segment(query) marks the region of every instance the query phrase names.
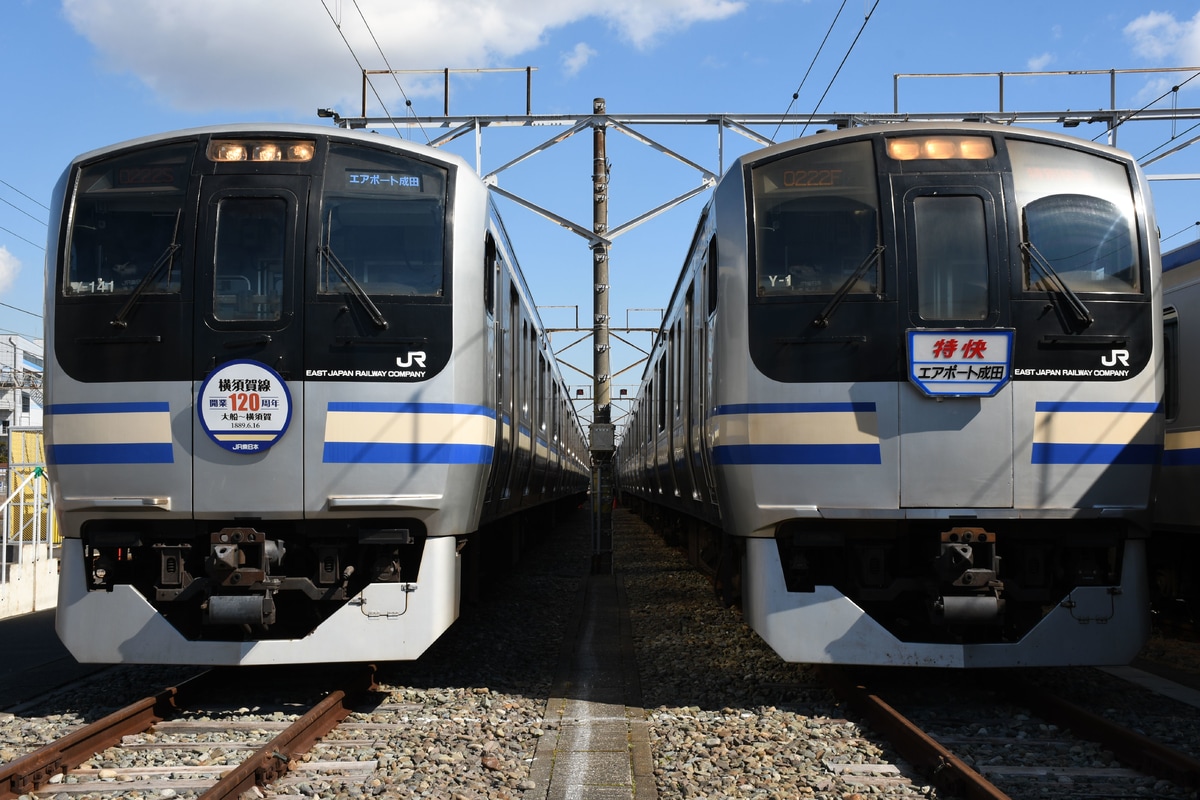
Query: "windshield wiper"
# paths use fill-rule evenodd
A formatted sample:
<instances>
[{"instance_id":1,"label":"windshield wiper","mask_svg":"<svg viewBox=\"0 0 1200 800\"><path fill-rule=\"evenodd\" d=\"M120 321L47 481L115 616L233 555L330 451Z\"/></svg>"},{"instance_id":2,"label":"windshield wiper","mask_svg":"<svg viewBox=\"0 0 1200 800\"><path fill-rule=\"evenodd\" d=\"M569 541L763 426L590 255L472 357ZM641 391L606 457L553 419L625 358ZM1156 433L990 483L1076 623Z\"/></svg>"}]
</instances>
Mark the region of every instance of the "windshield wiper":
<instances>
[{"instance_id":1,"label":"windshield wiper","mask_svg":"<svg viewBox=\"0 0 1200 800\"><path fill-rule=\"evenodd\" d=\"M182 210L177 210L172 240L130 294L129 298L111 322L110 326L123 329L128 327L127 317L137 302L166 265L173 262L175 254L181 249L181 245L177 242Z\"/></svg>"},{"instance_id":2,"label":"windshield wiper","mask_svg":"<svg viewBox=\"0 0 1200 800\"><path fill-rule=\"evenodd\" d=\"M358 281L354 278L350 272L339 260L328 244L321 244L320 253L327 259L342 280L349 288L351 293L359 302L367 312L375 324L381 329L389 328L389 323Z\"/></svg>"},{"instance_id":3,"label":"windshield wiper","mask_svg":"<svg viewBox=\"0 0 1200 800\"><path fill-rule=\"evenodd\" d=\"M840 286L834 296L814 320L812 324L816 327L821 328L827 327L833 314L840 305L846 295L854 284L861 279L871 265L877 263L885 248L881 245L876 245L863 261L845 281Z\"/></svg>"},{"instance_id":4,"label":"windshield wiper","mask_svg":"<svg viewBox=\"0 0 1200 800\"><path fill-rule=\"evenodd\" d=\"M1049 262L1030 241L1022 241L1019 246L1028 256L1032 264L1036 265L1043 274L1053 290L1065 301L1081 324L1086 328L1094 323L1094 318L1089 309L1078 296L1074 293Z\"/></svg>"}]
</instances>

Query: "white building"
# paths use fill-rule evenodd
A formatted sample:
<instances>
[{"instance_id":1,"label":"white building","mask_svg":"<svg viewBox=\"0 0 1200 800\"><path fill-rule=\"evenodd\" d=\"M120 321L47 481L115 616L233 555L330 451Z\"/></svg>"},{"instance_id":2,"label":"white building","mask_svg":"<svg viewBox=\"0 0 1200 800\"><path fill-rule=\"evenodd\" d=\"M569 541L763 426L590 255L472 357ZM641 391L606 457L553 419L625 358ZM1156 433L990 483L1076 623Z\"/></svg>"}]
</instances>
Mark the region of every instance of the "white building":
<instances>
[{"instance_id":1,"label":"white building","mask_svg":"<svg viewBox=\"0 0 1200 800\"><path fill-rule=\"evenodd\" d=\"M6 434L10 428L40 428L43 423L43 340L31 340L19 335L0 336L0 433Z\"/></svg>"}]
</instances>

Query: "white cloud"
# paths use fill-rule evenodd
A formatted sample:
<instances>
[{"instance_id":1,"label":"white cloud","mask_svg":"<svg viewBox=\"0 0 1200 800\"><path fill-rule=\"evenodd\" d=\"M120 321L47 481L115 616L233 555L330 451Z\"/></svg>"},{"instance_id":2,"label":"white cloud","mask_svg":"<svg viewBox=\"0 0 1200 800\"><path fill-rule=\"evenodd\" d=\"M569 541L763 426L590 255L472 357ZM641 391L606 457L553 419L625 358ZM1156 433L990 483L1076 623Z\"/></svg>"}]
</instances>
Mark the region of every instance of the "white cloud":
<instances>
[{"instance_id":1,"label":"white cloud","mask_svg":"<svg viewBox=\"0 0 1200 800\"><path fill-rule=\"evenodd\" d=\"M1177 21L1172 13L1152 11L1135 19L1124 28L1124 35L1133 42L1134 53L1141 58L1157 62L1196 63L1200 56L1200 12L1190 20Z\"/></svg>"},{"instance_id":2,"label":"white cloud","mask_svg":"<svg viewBox=\"0 0 1200 800\"><path fill-rule=\"evenodd\" d=\"M725 19L743 10L743 0L404 0L359 0L354 4L336 0L170 0L62 0L65 15L78 33L93 43L108 69L131 73L173 106L186 110L311 110L320 104L355 108L362 76L342 37L348 41L366 69L384 68L380 47L393 69L476 68L511 65L513 59L542 45L548 32L588 18L598 18L636 48L649 47L656 39L698 23ZM406 75L404 82L408 96L436 95L441 90L438 77L422 82ZM577 49L575 58L563 60L563 67L570 70L582 52Z\"/></svg>"},{"instance_id":3,"label":"white cloud","mask_svg":"<svg viewBox=\"0 0 1200 800\"><path fill-rule=\"evenodd\" d=\"M568 76L573 76L579 73L597 53L596 51L585 43L580 42L570 51L562 54L561 60L563 65L564 71Z\"/></svg>"},{"instance_id":4,"label":"white cloud","mask_svg":"<svg viewBox=\"0 0 1200 800\"><path fill-rule=\"evenodd\" d=\"M1054 55L1048 52L1032 58L1027 61L1027 69L1030 71L1042 71L1054 61Z\"/></svg>"},{"instance_id":5,"label":"white cloud","mask_svg":"<svg viewBox=\"0 0 1200 800\"><path fill-rule=\"evenodd\" d=\"M6 292L14 283L21 268L21 264L18 258L11 253L4 247L0 245L0 294Z\"/></svg>"},{"instance_id":6,"label":"white cloud","mask_svg":"<svg viewBox=\"0 0 1200 800\"><path fill-rule=\"evenodd\" d=\"M747 3L733 0L639 0L584 0L595 9L588 13L604 17L638 48L646 48L661 34L683 29L694 23L718 21L738 14Z\"/></svg>"}]
</instances>

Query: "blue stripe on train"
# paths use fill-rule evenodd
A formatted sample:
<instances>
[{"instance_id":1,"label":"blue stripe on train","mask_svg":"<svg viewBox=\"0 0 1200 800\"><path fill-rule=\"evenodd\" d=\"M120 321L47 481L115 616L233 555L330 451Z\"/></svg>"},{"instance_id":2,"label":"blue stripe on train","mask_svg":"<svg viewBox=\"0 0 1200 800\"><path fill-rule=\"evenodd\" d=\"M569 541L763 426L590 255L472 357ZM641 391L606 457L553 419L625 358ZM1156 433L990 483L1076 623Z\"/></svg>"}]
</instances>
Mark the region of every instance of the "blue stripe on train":
<instances>
[{"instance_id":1,"label":"blue stripe on train","mask_svg":"<svg viewBox=\"0 0 1200 800\"><path fill-rule=\"evenodd\" d=\"M1032 453L1032 464L1084 465L1145 465L1154 464L1159 457L1160 449L1158 445L1108 444L1034 443Z\"/></svg>"},{"instance_id":2,"label":"blue stripe on train","mask_svg":"<svg viewBox=\"0 0 1200 800\"><path fill-rule=\"evenodd\" d=\"M439 414L456 414L488 417L494 419L496 415L495 410L481 405L450 403L352 401L332 401L327 404L328 412L356 412L393 414L408 413Z\"/></svg>"},{"instance_id":3,"label":"blue stripe on train","mask_svg":"<svg viewBox=\"0 0 1200 800\"><path fill-rule=\"evenodd\" d=\"M1200 465L1200 449L1196 448L1186 448L1184 449L1169 449L1163 451L1162 460L1163 466L1191 466Z\"/></svg>"},{"instance_id":4,"label":"blue stripe on train","mask_svg":"<svg viewBox=\"0 0 1200 800\"><path fill-rule=\"evenodd\" d=\"M171 443L107 443L105 444L55 444L47 445L47 463L53 465L148 464L173 463L173 452Z\"/></svg>"},{"instance_id":5,"label":"blue stripe on train","mask_svg":"<svg viewBox=\"0 0 1200 800\"><path fill-rule=\"evenodd\" d=\"M1111 401L1038 401L1035 405L1035 412L1106 413L1136 413L1151 414L1156 413L1160 410L1160 406L1157 402Z\"/></svg>"},{"instance_id":6,"label":"blue stripe on train","mask_svg":"<svg viewBox=\"0 0 1200 800\"><path fill-rule=\"evenodd\" d=\"M390 443L368 442L325 442L323 460L327 463L462 464L491 464L494 447L487 445L451 444L447 443Z\"/></svg>"},{"instance_id":7,"label":"blue stripe on train","mask_svg":"<svg viewBox=\"0 0 1200 800\"><path fill-rule=\"evenodd\" d=\"M876 444L755 444L751 445L730 445L713 447L713 462L720 465L878 465L882 463L880 446Z\"/></svg>"},{"instance_id":8,"label":"blue stripe on train","mask_svg":"<svg viewBox=\"0 0 1200 800\"><path fill-rule=\"evenodd\" d=\"M801 402L799 403L781 403L733 404L718 406L715 413L719 415L748 414L813 413L831 413L835 412L874 413L877 405L873 402Z\"/></svg>"},{"instance_id":9,"label":"blue stripe on train","mask_svg":"<svg viewBox=\"0 0 1200 800\"><path fill-rule=\"evenodd\" d=\"M45 414L56 415L138 413L157 412L170 412L169 402L146 401L148 402L105 402L52 404L45 409Z\"/></svg>"}]
</instances>

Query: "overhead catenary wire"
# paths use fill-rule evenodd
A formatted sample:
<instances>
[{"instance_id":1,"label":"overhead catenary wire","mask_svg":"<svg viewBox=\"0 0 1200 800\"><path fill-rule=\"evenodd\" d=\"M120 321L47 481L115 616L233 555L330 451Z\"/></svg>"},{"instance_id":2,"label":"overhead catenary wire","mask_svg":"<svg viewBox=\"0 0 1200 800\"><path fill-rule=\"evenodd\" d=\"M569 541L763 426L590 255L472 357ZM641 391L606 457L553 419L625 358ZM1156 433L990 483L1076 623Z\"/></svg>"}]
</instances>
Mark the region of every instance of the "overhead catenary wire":
<instances>
[{"instance_id":1,"label":"overhead catenary wire","mask_svg":"<svg viewBox=\"0 0 1200 800\"><path fill-rule=\"evenodd\" d=\"M1145 111L1169 95L1176 93L1185 85L1200 76L1200 71L1192 75L1179 84L1174 86L1169 90L1163 93L1139 109L1121 119L1100 133L1093 137L1091 141L1096 142L1102 137L1109 134L1130 119L1138 116L1141 112Z\"/></svg>"},{"instance_id":2,"label":"overhead catenary wire","mask_svg":"<svg viewBox=\"0 0 1200 800\"><path fill-rule=\"evenodd\" d=\"M16 211L45 226L48 225L46 221L26 211L15 204L3 198L0 198L0 202L5 204L16 210Z\"/></svg>"},{"instance_id":3,"label":"overhead catenary wire","mask_svg":"<svg viewBox=\"0 0 1200 800\"><path fill-rule=\"evenodd\" d=\"M836 13L823 39L791 99L784 113L785 118L790 111L793 105L799 98L799 94L830 36L848 0L843 0ZM770 137L774 142L782 126L782 119Z\"/></svg>"},{"instance_id":4,"label":"overhead catenary wire","mask_svg":"<svg viewBox=\"0 0 1200 800\"><path fill-rule=\"evenodd\" d=\"M408 97L380 44L359 5L357 0L352 1L363 23L371 37L388 71L405 101L407 107L412 109L412 102ZM418 126L425 138L428 144L430 141L430 137L422 124L418 120Z\"/></svg>"},{"instance_id":5,"label":"overhead catenary wire","mask_svg":"<svg viewBox=\"0 0 1200 800\"><path fill-rule=\"evenodd\" d=\"M6 187L29 200L49 212L49 207L34 198L11 184L1 179L0 180L0 184Z\"/></svg>"},{"instance_id":6,"label":"overhead catenary wire","mask_svg":"<svg viewBox=\"0 0 1200 800\"><path fill-rule=\"evenodd\" d=\"M1198 226L1200 226L1200 221L1197 221L1179 230L1174 233L1160 239L1160 242L1165 242L1188 231L1195 229Z\"/></svg>"},{"instance_id":7,"label":"overhead catenary wire","mask_svg":"<svg viewBox=\"0 0 1200 800\"><path fill-rule=\"evenodd\" d=\"M5 303L0 302L0 307L2 307L17 311L34 317L38 319L42 319L42 315Z\"/></svg>"},{"instance_id":8,"label":"overhead catenary wire","mask_svg":"<svg viewBox=\"0 0 1200 800\"><path fill-rule=\"evenodd\" d=\"M1199 122L1178 133L1174 133L1170 139L1158 145L1138 158L1139 164L1148 159L1158 151L1172 144L1179 138L1200 127L1200 122Z\"/></svg>"},{"instance_id":9,"label":"overhead catenary wire","mask_svg":"<svg viewBox=\"0 0 1200 800\"><path fill-rule=\"evenodd\" d=\"M321 0L322 4L359 69L365 75L365 68L345 34L339 21L330 9L327 0ZM391 118L392 114L380 95L373 82L367 80L386 117ZM398 125L393 121L393 126L398 136L403 137Z\"/></svg>"},{"instance_id":10,"label":"overhead catenary wire","mask_svg":"<svg viewBox=\"0 0 1200 800\"><path fill-rule=\"evenodd\" d=\"M44 246L36 243L7 228L0 226L0 230L37 248L44 251Z\"/></svg>"},{"instance_id":11,"label":"overhead catenary wire","mask_svg":"<svg viewBox=\"0 0 1200 800\"><path fill-rule=\"evenodd\" d=\"M800 136L803 136L808 127L811 122L811 117L816 114L825 98L828 94L841 71L856 45L879 4L880 0L875 0L870 10L866 14L858 32L846 52L843 58L834 74L831 78L825 90L811 112L809 121L806 121L804 126L801 130Z\"/></svg>"},{"instance_id":12,"label":"overhead catenary wire","mask_svg":"<svg viewBox=\"0 0 1200 800\"><path fill-rule=\"evenodd\" d=\"M27 217L39 223L44 227L48 225L46 221L34 215L8 200L0 197L0 202L8 206ZM6 181L0 180L2 185L48 211L48 207ZM8 228L0 226L0 230L24 242L44 251L44 246L32 241Z\"/></svg>"}]
</instances>

